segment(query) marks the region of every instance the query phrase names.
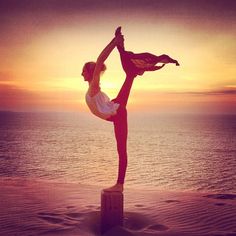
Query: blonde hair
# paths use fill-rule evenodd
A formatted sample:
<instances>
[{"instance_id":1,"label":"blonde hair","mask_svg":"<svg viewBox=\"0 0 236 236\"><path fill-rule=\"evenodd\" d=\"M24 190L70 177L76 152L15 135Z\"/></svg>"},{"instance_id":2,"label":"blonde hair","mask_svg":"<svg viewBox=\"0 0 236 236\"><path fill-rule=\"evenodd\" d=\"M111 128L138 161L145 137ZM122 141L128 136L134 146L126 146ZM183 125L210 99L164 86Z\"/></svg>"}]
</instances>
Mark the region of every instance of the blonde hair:
<instances>
[{"instance_id":1,"label":"blonde hair","mask_svg":"<svg viewBox=\"0 0 236 236\"><path fill-rule=\"evenodd\" d=\"M92 80L92 77L96 66L96 62L91 61L86 63L85 62L83 69L84 67L87 71L89 75L89 80ZM104 73L106 69L106 65L104 63L102 66L101 73Z\"/></svg>"}]
</instances>

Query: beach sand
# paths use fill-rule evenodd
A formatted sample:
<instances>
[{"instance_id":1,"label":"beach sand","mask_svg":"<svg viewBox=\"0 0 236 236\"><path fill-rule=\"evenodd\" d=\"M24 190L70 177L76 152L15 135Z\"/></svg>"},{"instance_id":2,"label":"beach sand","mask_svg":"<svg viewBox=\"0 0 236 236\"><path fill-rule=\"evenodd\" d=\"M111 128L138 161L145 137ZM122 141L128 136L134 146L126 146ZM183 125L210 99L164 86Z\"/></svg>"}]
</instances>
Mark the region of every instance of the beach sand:
<instances>
[{"instance_id":1,"label":"beach sand","mask_svg":"<svg viewBox=\"0 0 236 236\"><path fill-rule=\"evenodd\" d=\"M21 178L1 178L0 183L0 235L8 236L15 235L72 235L85 236L100 235L100 211L101 187L77 184L65 183L59 183L33 180L29 180ZM204 236L232 236L236 235L236 194L223 194L184 192L178 192L155 190L140 190L128 188L124 192L124 226L111 229L104 234L106 236L147 236L155 235L166 236L189 236L193 235Z\"/></svg>"}]
</instances>

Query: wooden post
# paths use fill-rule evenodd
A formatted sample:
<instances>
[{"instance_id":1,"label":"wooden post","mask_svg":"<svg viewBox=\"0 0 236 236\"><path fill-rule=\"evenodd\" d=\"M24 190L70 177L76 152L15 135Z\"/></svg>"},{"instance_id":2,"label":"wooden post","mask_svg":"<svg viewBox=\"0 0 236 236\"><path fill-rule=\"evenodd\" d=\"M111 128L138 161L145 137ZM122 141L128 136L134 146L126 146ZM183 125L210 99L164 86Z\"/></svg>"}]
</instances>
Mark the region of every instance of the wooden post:
<instances>
[{"instance_id":1,"label":"wooden post","mask_svg":"<svg viewBox=\"0 0 236 236\"><path fill-rule=\"evenodd\" d=\"M122 226L123 224L123 193L121 192L108 192L102 191L101 194L101 233L104 233L113 227L118 225Z\"/></svg>"}]
</instances>

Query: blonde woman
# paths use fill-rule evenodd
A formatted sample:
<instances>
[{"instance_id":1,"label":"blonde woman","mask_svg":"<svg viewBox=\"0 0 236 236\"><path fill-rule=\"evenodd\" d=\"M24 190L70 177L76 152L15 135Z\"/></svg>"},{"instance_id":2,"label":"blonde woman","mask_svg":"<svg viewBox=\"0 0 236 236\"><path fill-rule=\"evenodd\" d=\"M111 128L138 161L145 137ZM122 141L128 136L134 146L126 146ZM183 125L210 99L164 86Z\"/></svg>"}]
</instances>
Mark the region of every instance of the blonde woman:
<instances>
[{"instance_id":1,"label":"blonde woman","mask_svg":"<svg viewBox=\"0 0 236 236\"><path fill-rule=\"evenodd\" d=\"M121 27L118 27L115 33L115 37L111 41L103 50L98 57L96 62L89 62L85 63L82 73L84 80L88 82L89 87L86 96L86 103L93 114L102 119L108 121L113 122L119 160L118 178L115 185L103 190L108 191L118 191L123 192L127 163L127 139L128 131L127 112L126 108L130 92L134 79L138 75L142 75L146 71L153 71L161 69L166 63L173 63L179 65L178 61L175 60L166 55L156 56L149 53L143 53L137 54L124 50L124 38L121 32ZM126 74L126 78L116 98L112 100L100 89L100 75L105 72L106 68L104 63L112 51L116 46L120 54L122 66ZM162 66L156 66L157 63L162 63Z\"/></svg>"}]
</instances>

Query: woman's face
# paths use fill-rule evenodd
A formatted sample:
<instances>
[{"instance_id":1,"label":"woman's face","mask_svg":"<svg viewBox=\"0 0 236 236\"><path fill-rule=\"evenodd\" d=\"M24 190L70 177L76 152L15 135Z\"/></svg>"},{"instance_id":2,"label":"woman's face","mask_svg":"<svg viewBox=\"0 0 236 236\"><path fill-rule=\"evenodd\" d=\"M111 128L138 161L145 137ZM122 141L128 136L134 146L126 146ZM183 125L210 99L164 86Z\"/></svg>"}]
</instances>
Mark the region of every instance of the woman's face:
<instances>
[{"instance_id":1,"label":"woman's face","mask_svg":"<svg viewBox=\"0 0 236 236\"><path fill-rule=\"evenodd\" d=\"M82 74L80 74L84 77L84 81L88 81L89 75L88 71L87 70L85 66L82 71Z\"/></svg>"}]
</instances>

